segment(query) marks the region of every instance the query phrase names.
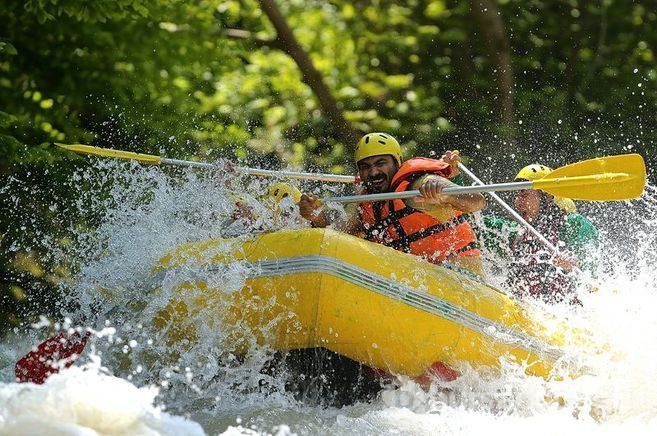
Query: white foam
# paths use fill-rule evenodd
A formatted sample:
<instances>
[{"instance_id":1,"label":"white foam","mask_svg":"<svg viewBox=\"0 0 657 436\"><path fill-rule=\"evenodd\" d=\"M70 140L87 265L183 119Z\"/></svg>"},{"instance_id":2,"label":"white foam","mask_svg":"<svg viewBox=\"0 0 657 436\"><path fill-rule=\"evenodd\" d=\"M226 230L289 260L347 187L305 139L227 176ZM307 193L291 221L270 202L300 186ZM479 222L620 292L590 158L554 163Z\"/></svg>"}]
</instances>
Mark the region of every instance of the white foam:
<instances>
[{"instance_id":1,"label":"white foam","mask_svg":"<svg viewBox=\"0 0 657 436\"><path fill-rule=\"evenodd\" d=\"M139 435L205 435L200 425L184 418L173 416L154 406L154 400L158 392L157 388L145 387L139 388L122 379L102 374L94 369L73 367L58 374L49 377L43 385L9 383L0 385L0 434L9 435L34 435L38 434L59 435L118 435L122 434Z\"/></svg>"},{"instance_id":2,"label":"white foam","mask_svg":"<svg viewBox=\"0 0 657 436\"><path fill-rule=\"evenodd\" d=\"M258 220L241 229L246 239L257 229L277 227L267 220L267 211L256 199L262 183L251 181L230 193L222 188L220 181L190 171L174 178L158 169L105 162L94 170L122 175L119 181L83 173L83 179L99 184L116 183L108 197L94 196L93 189L80 193L80 206L107 210L94 233L80 234L77 243L80 268L71 291L81 307L68 314L74 324L107 331L107 338L94 338L93 346L115 378L92 368L71 369L51 378L43 385L0 383L0 434L203 434L202 426L208 433L245 434L497 434L657 434L657 346L657 317L654 310L657 305L655 238L657 228L654 190L636 211L628 204L625 218L616 212L613 223L626 223L627 243L618 238L601 249L608 269L597 274L598 293L582 292L583 307L576 311L559 305L550 309L557 318L590 332L591 350L572 348L570 357L591 369L586 376L547 381L526 375L518 365L504 362L501 373L487 374L462 366L462 377L448 384L435 382L427 392L407 379L398 390L388 391L371 404L361 404L341 409L325 409L300 405L282 391L284 382L258 372L272 351L258 346L240 362L220 348L226 337L219 320L213 318L211 308L186 318L182 324L195 327L199 340L193 344L167 344L166 329L154 331L149 327L155 313L167 303L176 285L192 272L182 269L163 278L158 295L149 293L148 281L153 263L168 251L183 243L221 237L233 204L232 195L241 194L258 214ZM244 275L237 261L226 270L229 276L212 275L211 283L230 293L240 288ZM35 343L31 337L14 352L0 353L11 361ZM275 388L273 393L258 390L262 379ZM296 228L300 226L295 217L281 227ZM5 379L10 372L5 366L0 372ZM642 209L651 220L640 220ZM184 298L192 301L195 295L190 291ZM149 385L167 386L159 391ZM150 200L140 200L147 192Z\"/></svg>"}]
</instances>

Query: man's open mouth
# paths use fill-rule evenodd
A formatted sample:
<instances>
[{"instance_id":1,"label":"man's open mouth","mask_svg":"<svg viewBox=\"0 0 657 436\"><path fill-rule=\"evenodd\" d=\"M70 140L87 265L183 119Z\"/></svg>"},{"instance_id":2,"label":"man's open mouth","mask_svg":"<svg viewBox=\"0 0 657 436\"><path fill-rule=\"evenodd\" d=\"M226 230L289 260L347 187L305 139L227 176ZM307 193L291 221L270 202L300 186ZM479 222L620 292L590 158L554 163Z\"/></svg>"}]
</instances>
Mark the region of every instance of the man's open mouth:
<instances>
[{"instance_id":1,"label":"man's open mouth","mask_svg":"<svg viewBox=\"0 0 657 436\"><path fill-rule=\"evenodd\" d=\"M377 177L379 178L369 180L367 184L369 187L373 188L382 189L384 186L386 182L386 178L384 177Z\"/></svg>"}]
</instances>

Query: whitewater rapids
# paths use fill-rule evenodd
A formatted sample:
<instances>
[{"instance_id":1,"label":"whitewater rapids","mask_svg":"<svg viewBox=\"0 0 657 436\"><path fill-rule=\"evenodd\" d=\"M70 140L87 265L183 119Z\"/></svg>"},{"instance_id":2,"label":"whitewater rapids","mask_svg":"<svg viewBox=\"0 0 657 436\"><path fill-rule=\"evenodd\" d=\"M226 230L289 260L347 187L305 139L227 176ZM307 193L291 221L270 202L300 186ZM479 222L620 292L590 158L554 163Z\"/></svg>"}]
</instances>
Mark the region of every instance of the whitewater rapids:
<instances>
[{"instance_id":1,"label":"whitewater rapids","mask_svg":"<svg viewBox=\"0 0 657 436\"><path fill-rule=\"evenodd\" d=\"M435 381L427 391L410 380L401 380L398 388L385 390L372 402L336 408L302 404L284 391L283 381L271 376L265 381L274 388L264 393L259 389L265 376L258 369L274 350L258 348L238 363L227 361L221 351L222 330L201 316L193 322L206 326L198 343L178 350L148 325L154 311L166 304L167 283L172 290L178 277L167 277L160 298L148 297L151 266L168 251L184 243L229 236L249 237L249 232L304 227L295 214L277 220L257 196L265 182L251 179L228 182L221 172L211 175L189 171L173 174L132 164L101 161L72 175L110 193L102 198L81 190L78 206L103 212L99 227L93 231L70 230L75 236L74 252L66 253L78 262L75 277L65 290L80 306L65 313L73 326L93 329L94 339L77 366L51 377L44 385L14 383L13 363L56 330L43 322L28 331L18 331L5 338L0 351L0 435L73 435L332 434L560 434L657 434L657 346L657 279L655 246L657 235L657 193L650 187L641 201L590 206L586 211L603 232L598 273L581 284L582 308L555 306L547 309L577 327L589 331L602 353L570 352L589 370L585 376L548 380L527 376L519 366L505 361L499 374L480 373L466 366L458 368L464 375L452 383ZM237 196L254 211L253 220L240 223L230 219ZM241 288L240 264L235 264L230 276L218 277L227 291ZM330 186L311 185L303 187L325 193ZM53 201L34 191L34 201ZM40 242L47 248L50 242L47 237Z\"/></svg>"}]
</instances>

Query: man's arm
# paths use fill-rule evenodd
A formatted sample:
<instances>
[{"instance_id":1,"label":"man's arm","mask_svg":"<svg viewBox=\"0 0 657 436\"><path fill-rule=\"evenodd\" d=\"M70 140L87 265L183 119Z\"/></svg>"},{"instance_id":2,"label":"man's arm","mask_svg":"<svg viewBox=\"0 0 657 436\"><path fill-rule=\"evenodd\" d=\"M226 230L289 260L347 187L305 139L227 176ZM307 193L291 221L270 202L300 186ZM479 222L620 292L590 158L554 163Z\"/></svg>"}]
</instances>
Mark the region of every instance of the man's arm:
<instances>
[{"instance_id":1,"label":"man's arm","mask_svg":"<svg viewBox=\"0 0 657 436\"><path fill-rule=\"evenodd\" d=\"M481 193L469 193L450 195L441 193L442 189L457 185L440 176L432 174L429 174L422 177L412 184L412 189L418 189L423 197L414 199L413 203L417 205L446 205L456 210L466 213L472 213L483 209L486 205L486 201L484 197ZM408 205L415 207L412 203Z\"/></svg>"},{"instance_id":2,"label":"man's arm","mask_svg":"<svg viewBox=\"0 0 657 436\"><path fill-rule=\"evenodd\" d=\"M330 210L326 208L322 208L319 204L317 196L304 194L301 198L299 204L298 203L301 216L311 222L312 227L317 228L324 228L330 225L337 230L354 235L359 236L364 233L364 228L357 214L356 208L347 210L346 217L341 215L337 210Z\"/></svg>"}]
</instances>

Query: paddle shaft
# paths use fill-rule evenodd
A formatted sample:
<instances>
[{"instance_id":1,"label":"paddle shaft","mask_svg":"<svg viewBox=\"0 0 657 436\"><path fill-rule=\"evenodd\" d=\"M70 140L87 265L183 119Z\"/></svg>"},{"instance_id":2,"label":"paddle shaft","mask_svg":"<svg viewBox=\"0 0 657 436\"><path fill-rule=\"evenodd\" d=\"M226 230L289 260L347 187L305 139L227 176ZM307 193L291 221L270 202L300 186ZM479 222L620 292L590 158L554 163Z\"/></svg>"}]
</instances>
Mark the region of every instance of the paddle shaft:
<instances>
[{"instance_id":1,"label":"paddle shaft","mask_svg":"<svg viewBox=\"0 0 657 436\"><path fill-rule=\"evenodd\" d=\"M512 182L477 186L462 186L448 187L442 190L441 194L455 195L462 194L487 192L502 191L511 191L528 189L532 189L533 182ZM334 197L323 198L321 202L328 203L332 202L339 203L346 203L365 202L382 201L396 199L405 199L409 198L420 197L421 195L420 190L410 190L412 191L394 192L390 192L374 194Z\"/></svg>"},{"instance_id":2,"label":"paddle shaft","mask_svg":"<svg viewBox=\"0 0 657 436\"><path fill-rule=\"evenodd\" d=\"M529 223L525 219L494 192L488 192L489 195L501 206L520 224L524 226L542 243L550 250L554 253L558 253L558 249L551 243ZM485 185L482 181L464 165L459 162L458 165L459 169L471 179L475 183L479 185Z\"/></svg>"},{"instance_id":3,"label":"paddle shaft","mask_svg":"<svg viewBox=\"0 0 657 436\"><path fill-rule=\"evenodd\" d=\"M643 194L646 181L645 163L640 155L636 154L623 155L592 159L568 165L553 171L545 178L532 182L531 189L539 189L549 193L574 199L594 201L623 200L637 198ZM169 165L208 168L216 168L215 163L195 162L164 158L157 156L112 149L107 149L81 144L55 144L60 147L74 152L122 159L135 160L142 163L154 165ZM287 171L277 171L237 167L243 172L250 175L348 183L353 183L355 178L350 176ZM444 193L490 192L498 190L509 190L526 189L527 187L517 183L509 183L480 187L468 187L476 189L469 191L465 187L458 191L447 188ZM354 200L347 200L346 202L369 200L361 197ZM372 201L385 200L380 197Z\"/></svg>"},{"instance_id":4,"label":"paddle shaft","mask_svg":"<svg viewBox=\"0 0 657 436\"><path fill-rule=\"evenodd\" d=\"M209 169L215 169L220 167L213 163L182 160L177 159L165 158L158 156L113 149L102 148L81 144L64 144L56 143L56 145L70 151L83 154L129 160L135 160L143 164L156 165L163 165ZM275 177L297 179L321 181L347 183L354 183L356 179L352 176L288 171L279 171L249 168L247 167L236 167L237 170L245 174L254 176Z\"/></svg>"},{"instance_id":5,"label":"paddle shaft","mask_svg":"<svg viewBox=\"0 0 657 436\"><path fill-rule=\"evenodd\" d=\"M355 183L355 177L351 176L315 173L311 173L290 171L282 171L259 169L244 167L236 167L238 171L252 176L275 177L332 182L351 183ZM197 162L174 159L166 158L161 158L160 164L164 165L212 169L217 168L217 165L205 162Z\"/></svg>"}]
</instances>

